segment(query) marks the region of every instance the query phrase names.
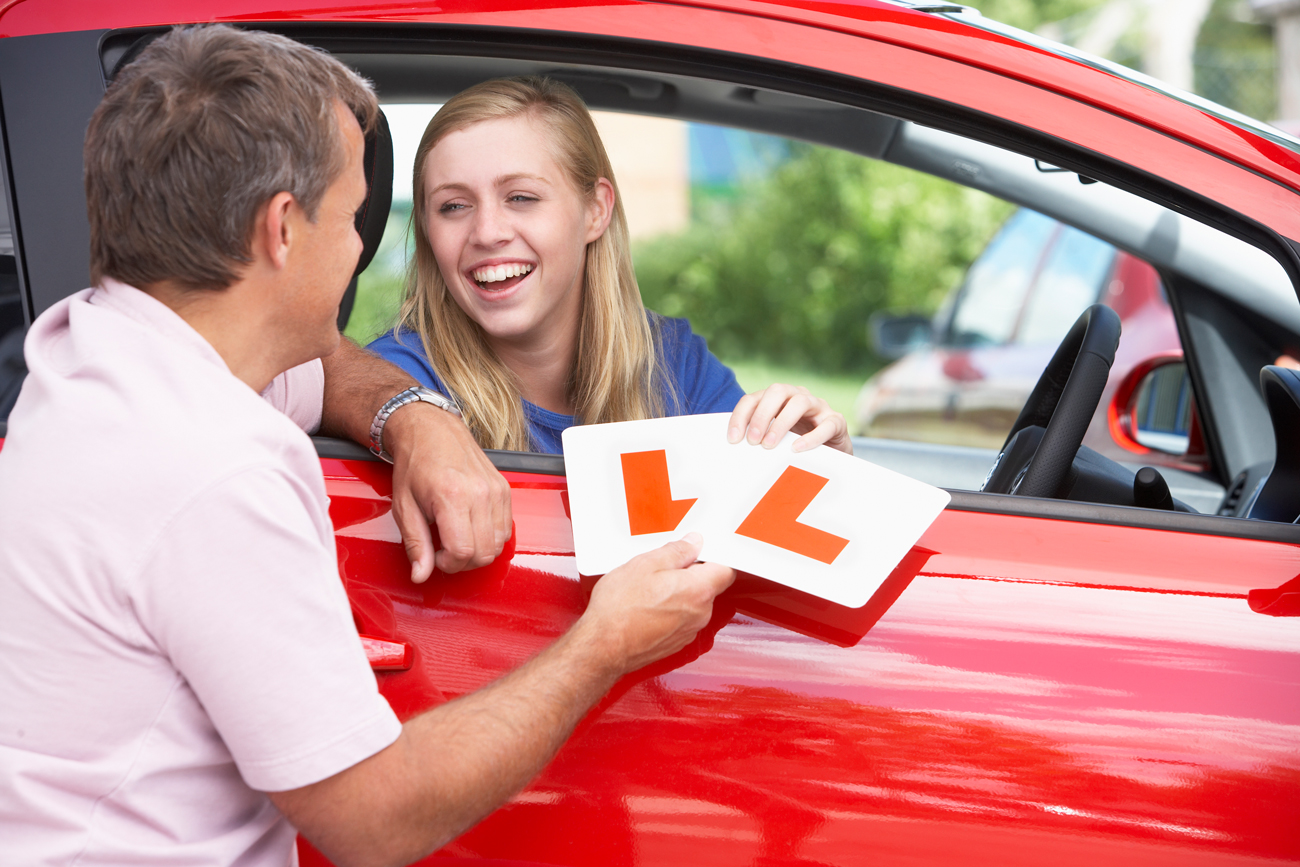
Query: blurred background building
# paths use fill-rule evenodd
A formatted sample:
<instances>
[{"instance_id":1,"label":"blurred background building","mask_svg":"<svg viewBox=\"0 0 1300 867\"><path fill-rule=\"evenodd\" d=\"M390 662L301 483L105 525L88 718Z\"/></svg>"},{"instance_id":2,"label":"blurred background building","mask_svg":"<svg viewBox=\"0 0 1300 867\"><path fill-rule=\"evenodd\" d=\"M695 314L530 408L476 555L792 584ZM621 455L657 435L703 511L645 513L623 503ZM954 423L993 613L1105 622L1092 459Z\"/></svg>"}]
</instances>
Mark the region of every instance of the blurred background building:
<instances>
[{"instance_id":1,"label":"blurred background building","mask_svg":"<svg viewBox=\"0 0 1300 867\"><path fill-rule=\"evenodd\" d=\"M1010 0L968 0L994 19L1001 13L1027 9L1038 11L1041 20L1007 21L1088 52L1105 57L1260 120L1279 122L1280 127L1295 134L1300 127L1300 0L1034 0L1026 6Z\"/></svg>"},{"instance_id":2,"label":"blurred background building","mask_svg":"<svg viewBox=\"0 0 1300 867\"><path fill-rule=\"evenodd\" d=\"M1276 52L1276 92L1277 103L1275 116L1283 128L1295 135L1300 135L1300 0L1251 0L1251 7L1254 14L1271 25Z\"/></svg>"}]
</instances>

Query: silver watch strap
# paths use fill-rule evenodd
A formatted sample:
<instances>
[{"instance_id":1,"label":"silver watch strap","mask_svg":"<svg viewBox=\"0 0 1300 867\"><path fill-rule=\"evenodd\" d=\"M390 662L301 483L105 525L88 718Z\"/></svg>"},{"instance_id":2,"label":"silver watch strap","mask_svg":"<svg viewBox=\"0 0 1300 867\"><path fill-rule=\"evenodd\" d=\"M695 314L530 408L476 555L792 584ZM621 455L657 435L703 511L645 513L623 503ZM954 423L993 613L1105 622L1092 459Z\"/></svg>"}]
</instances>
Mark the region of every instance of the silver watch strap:
<instances>
[{"instance_id":1,"label":"silver watch strap","mask_svg":"<svg viewBox=\"0 0 1300 867\"><path fill-rule=\"evenodd\" d=\"M430 403L459 417L463 415L458 406L450 399L443 395L422 386L414 386L399 393L385 403L375 416L370 429L370 450L385 461L392 463L392 456L383 448L383 431L387 421L394 411L405 405L416 402Z\"/></svg>"}]
</instances>

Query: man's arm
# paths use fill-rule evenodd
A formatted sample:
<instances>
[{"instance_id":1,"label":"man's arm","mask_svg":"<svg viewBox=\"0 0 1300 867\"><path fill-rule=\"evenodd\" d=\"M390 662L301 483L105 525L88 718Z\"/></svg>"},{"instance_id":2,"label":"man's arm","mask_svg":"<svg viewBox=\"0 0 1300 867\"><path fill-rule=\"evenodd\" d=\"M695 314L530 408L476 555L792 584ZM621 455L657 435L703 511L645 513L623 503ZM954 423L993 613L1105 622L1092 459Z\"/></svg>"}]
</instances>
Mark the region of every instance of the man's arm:
<instances>
[{"instance_id":1,"label":"man's arm","mask_svg":"<svg viewBox=\"0 0 1300 867\"><path fill-rule=\"evenodd\" d=\"M598 580L586 612L563 637L528 663L480 691L430 710L406 723L397 742L357 765L319 783L269 796L292 824L337 865L407 864L440 847L504 803L544 767L588 710L625 674L682 649L710 619L713 599L733 581L734 571L716 564L694 563L702 542L691 536L634 559Z\"/></svg>"},{"instance_id":2,"label":"man's arm","mask_svg":"<svg viewBox=\"0 0 1300 867\"><path fill-rule=\"evenodd\" d=\"M446 573L484 566L497 557L513 532L509 485L486 457L463 422L450 412L420 401L396 409L384 427L384 447L393 458L393 512L412 565L412 580L418 583L427 579L435 566ZM371 422L382 406L396 394L419 383L397 367L343 338L337 351L324 359L325 395L320 433L368 444ZM442 547L435 555L430 523L436 523Z\"/></svg>"}]
</instances>

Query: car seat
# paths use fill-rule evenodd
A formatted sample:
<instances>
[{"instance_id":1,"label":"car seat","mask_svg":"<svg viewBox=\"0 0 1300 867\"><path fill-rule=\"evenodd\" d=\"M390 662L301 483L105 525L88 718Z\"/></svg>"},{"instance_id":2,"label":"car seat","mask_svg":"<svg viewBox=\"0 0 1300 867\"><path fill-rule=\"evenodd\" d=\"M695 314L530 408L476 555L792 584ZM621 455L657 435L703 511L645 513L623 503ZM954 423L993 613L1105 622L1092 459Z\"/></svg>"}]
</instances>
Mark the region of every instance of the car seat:
<instances>
[{"instance_id":1,"label":"car seat","mask_svg":"<svg viewBox=\"0 0 1300 867\"><path fill-rule=\"evenodd\" d=\"M338 326L341 332L346 326L355 302L359 276L374 258L384 234L391 206L394 165L391 135L384 113L380 110L373 130L367 135L365 143L364 166L367 182L367 197L356 217L356 228L363 242L363 249L352 278L340 304L338 319Z\"/></svg>"},{"instance_id":2,"label":"car seat","mask_svg":"<svg viewBox=\"0 0 1300 867\"><path fill-rule=\"evenodd\" d=\"M1249 514L1250 519L1280 522L1295 523L1300 515L1300 371L1274 366L1266 366L1260 372L1260 385L1273 423L1276 446L1276 455L1273 468L1256 497Z\"/></svg>"}]
</instances>

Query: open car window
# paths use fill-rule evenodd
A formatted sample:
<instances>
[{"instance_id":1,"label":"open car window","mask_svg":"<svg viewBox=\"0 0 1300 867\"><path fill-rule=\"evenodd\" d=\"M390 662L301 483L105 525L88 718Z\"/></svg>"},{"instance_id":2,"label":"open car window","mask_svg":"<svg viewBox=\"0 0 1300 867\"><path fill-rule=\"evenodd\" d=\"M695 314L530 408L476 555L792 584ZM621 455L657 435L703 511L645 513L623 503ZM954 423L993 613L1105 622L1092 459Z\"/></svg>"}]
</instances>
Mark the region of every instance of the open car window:
<instances>
[{"instance_id":1,"label":"open car window","mask_svg":"<svg viewBox=\"0 0 1300 867\"><path fill-rule=\"evenodd\" d=\"M1016 330L1028 292L1034 284L1047 246L1054 236L1057 225L1055 221L1029 210L1021 210L1011 217L972 265L959 294L947 343L960 347L995 346L1008 342Z\"/></svg>"},{"instance_id":2,"label":"open car window","mask_svg":"<svg viewBox=\"0 0 1300 867\"><path fill-rule=\"evenodd\" d=\"M686 317L749 392L779 381L805 385L845 415L862 435L861 455L950 489L978 489L1051 353L1084 309L1097 302L1113 304L1127 320L1115 382L1147 356L1181 351L1177 329L1155 269L1085 231L999 197L881 159L780 136L677 119L596 110L595 117L615 169L629 222L639 283L647 306L665 315ZM411 166L419 139L438 103L388 103L384 105L394 143L394 205L379 255L362 276L347 332L363 343L393 327L411 249ZM881 311L907 311L942 320L944 306L952 308L951 321L904 358L887 367L871 344L867 323ZM1109 434L1104 401L1087 444L1118 460L1154 462L1181 474L1185 452L1167 453L1174 440L1142 433L1150 457L1129 452ZM1223 495L1212 479L1198 486L1180 476L1179 494L1212 512ZM926 444L924 453L894 443Z\"/></svg>"},{"instance_id":3,"label":"open car window","mask_svg":"<svg viewBox=\"0 0 1300 867\"><path fill-rule=\"evenodd\" d=\"M1072 227L1063 226L1058 234L1038 277L1016 333L1016 341L1026 345L1057 344L1086 308L1102 299L1112 272L1117 250L1110 245Z\"/></svg>"},{"instance_id":4,"label":"open car window","mask_svg":"<svg viewBox=\"0 0 1300 867\"><path fill-rule=\"evenodd\" d=\"M465 86L495 75L548 73L575 86L598 115L631 216L638 275L647 307L688 319L748 390L781 380L800 381L844 413L857 434L858 455L952 490L977 491L1055 343L1081 309L1099 300L1123 319L1125 337L1084 445L1130 469L1153 465L1170 479L1174 495L1201 513L1241 514L1231 493L1245 471L1264 474L1275 450L1268 418L1257 388L1258 370L1300 340L1300 306L1285 270L1271 255L1191 216L1090 177L1051 168L1029 140L1004 147L862 108L718 80L542 61L426 56L341 55L375 80L390 113L424 112ZM381 254L363 277L349 334L366 339L391 326L405 261L407 214L399 193ZM1153 364L1184 363L1186 399L1174 423L1136 410L1169 403L1170 372L1128 384L1124 375ZM916 325L905 357L887 356L871 345L875 314L902 315ZM618 125L627 126L630 158L620 158ZM653 200L658 216L638 221L638 204ZM399 155L395 173L406 176L410 165ZM817 206L805 209L796 197L806 194Z\"/></svg>"}]
</instances>

